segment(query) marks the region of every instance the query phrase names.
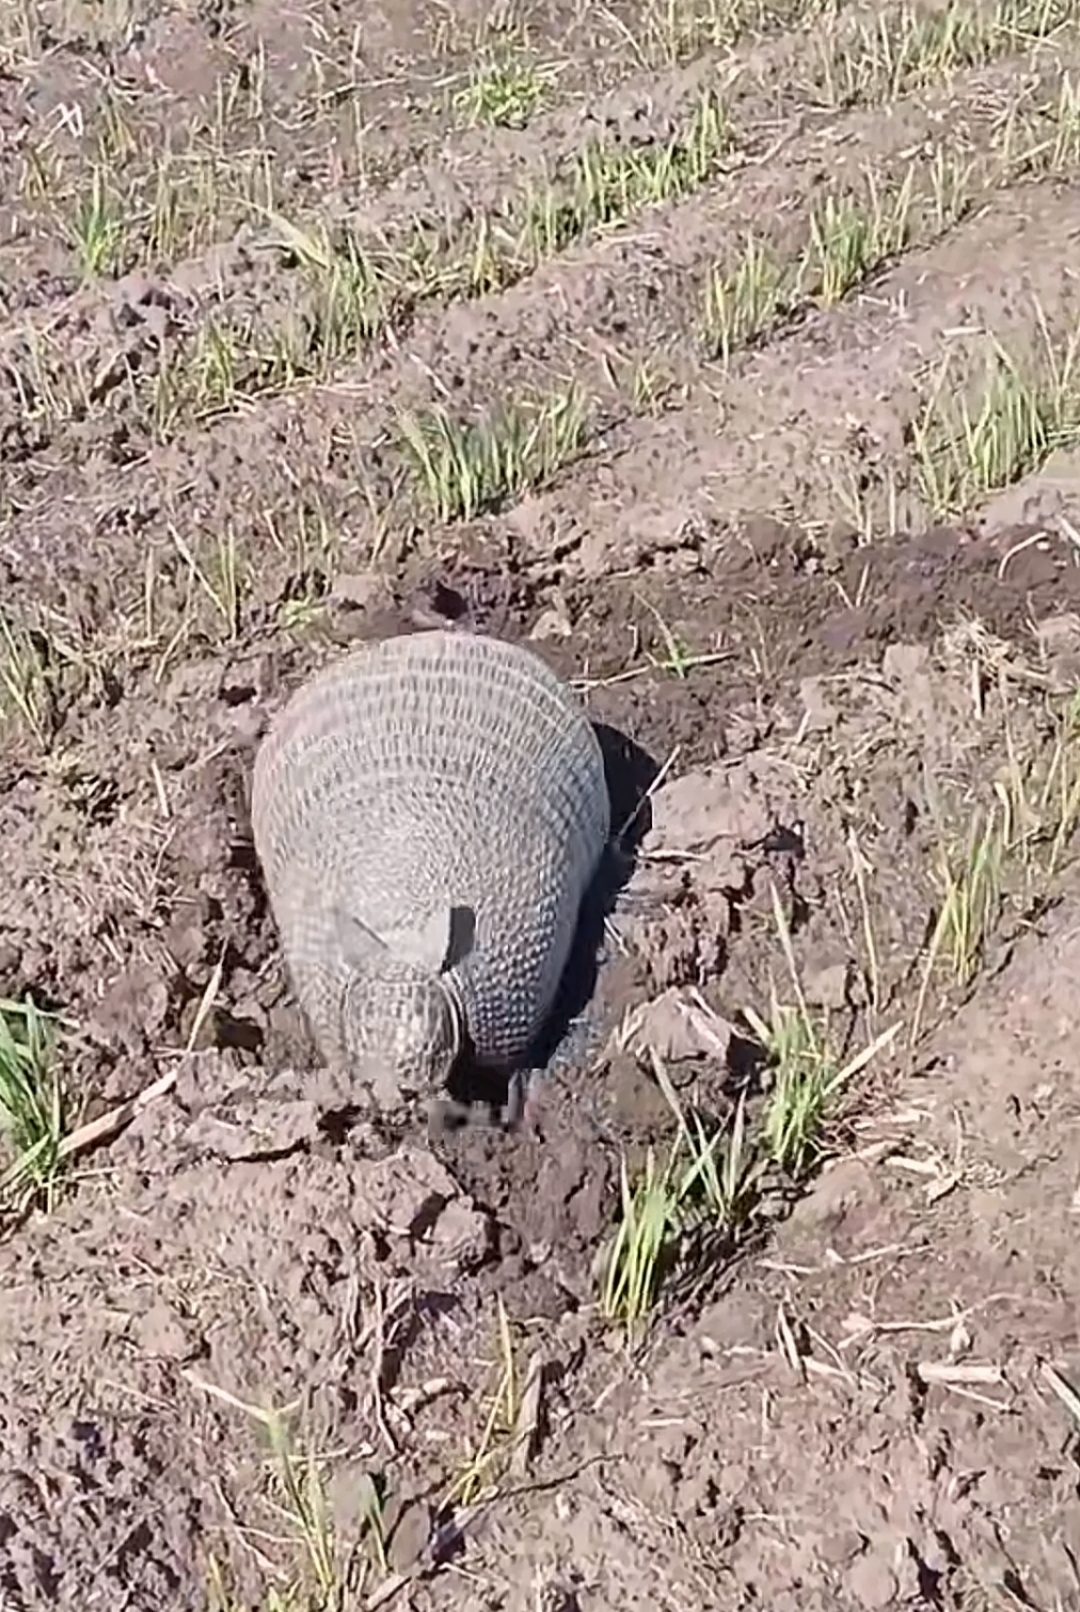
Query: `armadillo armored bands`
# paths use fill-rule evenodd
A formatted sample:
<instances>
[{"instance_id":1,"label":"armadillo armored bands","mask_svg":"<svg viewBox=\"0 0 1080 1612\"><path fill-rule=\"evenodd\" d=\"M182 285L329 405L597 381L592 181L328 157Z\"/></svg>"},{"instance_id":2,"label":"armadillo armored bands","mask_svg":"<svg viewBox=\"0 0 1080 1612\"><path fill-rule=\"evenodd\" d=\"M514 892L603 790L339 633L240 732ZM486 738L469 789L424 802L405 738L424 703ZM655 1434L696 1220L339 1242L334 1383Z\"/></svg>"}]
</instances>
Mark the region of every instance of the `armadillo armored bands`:
<instances>
[{"instance_id":1,"label":"armadillo armored bands","mask_svg":"<svg viewBox=\"0 0 1080 1612\"><path fill-rule=\"evenodd\" d=\"M580 907L610 832L610 809L599 743L575 696L536 655L518 645L455 630L435 630L363 645L302 685L273 722L255 760L252 815L256 846L295 990L324 1058L387 1104L443 1081L465 1029L481 1062L510 1067L527 1052L551 1009L575 933Z\"/></svg>"}]
</instances>

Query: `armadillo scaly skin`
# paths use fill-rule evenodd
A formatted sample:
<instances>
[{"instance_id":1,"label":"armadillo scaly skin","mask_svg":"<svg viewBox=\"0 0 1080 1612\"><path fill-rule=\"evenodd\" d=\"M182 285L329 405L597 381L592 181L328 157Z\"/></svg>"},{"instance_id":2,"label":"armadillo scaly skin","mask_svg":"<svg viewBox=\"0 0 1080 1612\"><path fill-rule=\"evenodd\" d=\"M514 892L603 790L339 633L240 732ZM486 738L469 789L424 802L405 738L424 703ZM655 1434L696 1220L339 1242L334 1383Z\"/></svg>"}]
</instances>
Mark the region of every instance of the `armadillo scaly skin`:
<instances>
[{"instance_id":1,"label":"armadillo scaly skin","mask_svg":"<svg viewBox=\"0 0 1080 1612\"><path fill-rule=\"evenodd\" d=\"M460 631L436 630L363 645L303 685L272 724L255 759L252 800L254 839L293 985L323 1058L387 1108L440 1089L451 1069L465 1029L479 1062L512 1070L527 1053L550 1012L573 942L583 897L596 871L610 832L610 810L600 744L573 695L534 654L516 645Z\"/></svg>"}]
</instances>

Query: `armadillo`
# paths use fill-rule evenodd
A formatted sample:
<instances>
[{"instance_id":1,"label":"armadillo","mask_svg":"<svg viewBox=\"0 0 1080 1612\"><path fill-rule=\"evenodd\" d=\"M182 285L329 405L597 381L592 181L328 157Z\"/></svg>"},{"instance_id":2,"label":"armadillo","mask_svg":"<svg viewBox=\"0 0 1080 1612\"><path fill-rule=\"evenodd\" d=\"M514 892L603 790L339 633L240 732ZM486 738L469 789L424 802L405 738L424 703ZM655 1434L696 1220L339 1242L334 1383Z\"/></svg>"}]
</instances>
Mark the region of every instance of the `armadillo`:
<instances>
[{"instance_id":1,"label":"armadillo","mask_svg":"<svg viewBox=\"0 0 1080 1612\"><path fill-rule=\"evenodd\" d=\"M597 871L610 831L610 805L598 736L572 693L534 652L507 642L453 628L397 636L352 650L299 688L269 727L255 758L251 811L255 846L294 990L324 1062L384 1110L440 1094L466 1042L479 1065L515 1072L550 1015L575 936L583 898Z\"/></svg>"}]
</instances>

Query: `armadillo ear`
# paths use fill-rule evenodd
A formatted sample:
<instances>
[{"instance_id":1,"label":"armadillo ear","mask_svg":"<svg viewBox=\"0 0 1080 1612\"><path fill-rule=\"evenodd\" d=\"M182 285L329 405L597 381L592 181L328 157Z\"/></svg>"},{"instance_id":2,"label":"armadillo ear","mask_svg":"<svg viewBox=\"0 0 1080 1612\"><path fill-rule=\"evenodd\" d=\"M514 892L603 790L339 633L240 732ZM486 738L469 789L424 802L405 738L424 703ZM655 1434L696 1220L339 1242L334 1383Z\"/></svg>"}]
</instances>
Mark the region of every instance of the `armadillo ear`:
<instances>
[{"instance_id":1,"label":"armadillo ear","mask_svg":"<svg viewBox=\"0 0 1080 1612\"><path fill-rule=\"evenodd\" d=\"M388 950L399 960L421 969L434 977L441 973L447 965L451 946L452 924L452 909L448 906L435 909L419 927L399 927L383 932L381 937Z\"/></svg>"},{"instance_id":2,"label":"armadillo ear","mask_svg":"<svg viewBox=\"0 0 1080 1612\"><path fill-rule=\"evenodd\" d=\"M334 933L344 959L361 970L370 963L373 954L385 953L388 947L378 934L354 915L336 907L332 907L331 917Z\"/></svg>"},{"instance_id":3,"label":"armadillo ear","mask_svg":"<svg viewBox=\"0 0 1080 1612\"><path fill-rule=\"evenodd\" d=\"M355 957L358 963L370 957L373 949L389 952L393 957L435 976L455 965L471 949L474 929L473 915L469 909L447 906L435 909L421 926L387 929L377 933L355 916L336 909L334 913L339 942L346 957Z\"/></svg>"}]
</instances>

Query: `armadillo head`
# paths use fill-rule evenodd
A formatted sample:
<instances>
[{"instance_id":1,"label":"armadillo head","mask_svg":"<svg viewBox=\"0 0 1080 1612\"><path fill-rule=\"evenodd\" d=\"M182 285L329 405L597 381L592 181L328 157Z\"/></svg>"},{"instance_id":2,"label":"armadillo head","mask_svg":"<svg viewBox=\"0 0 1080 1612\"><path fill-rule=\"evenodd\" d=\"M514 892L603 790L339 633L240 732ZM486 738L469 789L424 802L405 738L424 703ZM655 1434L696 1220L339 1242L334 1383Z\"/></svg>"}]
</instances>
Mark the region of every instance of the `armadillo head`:
<instances>
[{"instance_id":1,"label":"armadillo head","mask_svg":"<svg viewBox=\"0 0 1080 1612\"><path fill-rule=\"evenodd\" d=\"M348 1059L350 1078L369 1091L381 1109L397 1110L443 1092L462 1045L463 1017L459 994L449 970L453 961L451 942L452 912L448 906L416 929L387 931L378 935L354 917L339 914L339 933L343 955L352 966L342 1005L342 1043Z\"/></svg>"}]
</instances>

